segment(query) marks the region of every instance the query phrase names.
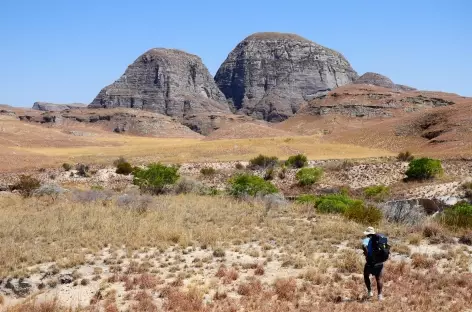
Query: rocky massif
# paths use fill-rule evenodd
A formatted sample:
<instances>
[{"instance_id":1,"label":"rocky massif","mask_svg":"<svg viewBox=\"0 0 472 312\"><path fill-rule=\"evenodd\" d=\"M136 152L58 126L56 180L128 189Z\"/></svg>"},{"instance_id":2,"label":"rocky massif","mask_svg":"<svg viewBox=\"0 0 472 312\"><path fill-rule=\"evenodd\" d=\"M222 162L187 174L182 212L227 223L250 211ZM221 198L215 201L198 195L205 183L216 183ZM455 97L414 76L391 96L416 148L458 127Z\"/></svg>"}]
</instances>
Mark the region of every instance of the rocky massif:
<instances>
[{"instance_id":1,"label":"rocky massif","mask_svg":"<svg viewBox=\"0 0 472 312\"><path fill-rule=\"evenodd\" d=\"M389 78L383 75L376 73L371 72L367 72L354 81L354 84L364 84L377 86L401 91L412 91L417 89L408 86L396 84Z\"/></svg>"},{"instance_id":2,"label":"rocky massif","mask_svg":"<svg viewBox=\"0 0 472 312\"><path fill-rule=\"evenodd\" d=\"M215 77L216 83L238 112L269 121L281 121L295 114L303 103L327 92L337 87L352 83L358 76L349 63L340 53L317 44L297 35L277 33L257 33L248 37L238 44L220 67Z\"/></svg>"},{"instance_id":3,"label":"rocky massif","mask_svg":"<svg viewBox=\"0 0 472 312\"><path fill-rule=\"evenodd\" d=\"M77 109L86 108L87 104L78 103L64 104L57 104L46 102L35 102L33 105L32 109L43 111L48 111L52 112L68 110L73 109Z\"/></svg>"},{"instance_id":4,"label":"rocky massif","mask_svg":"<svg viewBox=\"0 0 472 312\"><path fill-rule=\"evenodd\" d=\"M134 61L120 78L112 84L102 89L89 107L94 108L111 108L122 107L146 110L174 117L179 120L184 121L187 117L199 114L231 113L224 96L218 88L208 70L199 57L179 50L158 48L149 50Z\"/></svg>"}]
</instances>

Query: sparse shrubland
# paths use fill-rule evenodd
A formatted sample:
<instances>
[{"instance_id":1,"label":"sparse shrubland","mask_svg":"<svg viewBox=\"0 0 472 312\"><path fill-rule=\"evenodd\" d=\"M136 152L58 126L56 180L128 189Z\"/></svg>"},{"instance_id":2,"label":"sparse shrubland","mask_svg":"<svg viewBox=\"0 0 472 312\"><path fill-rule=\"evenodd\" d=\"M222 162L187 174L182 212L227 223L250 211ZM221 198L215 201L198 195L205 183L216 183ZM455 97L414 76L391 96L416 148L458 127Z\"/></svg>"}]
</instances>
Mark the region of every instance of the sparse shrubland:
<instances>
[{"instance_id":1,"label":"sparse shrubland","mask_svg":"<svg viewBox=\"0 0 472 312\"><path fill-rule=\"evenodd\" d=\"M236 197L248 196L265 195L279 192L278 191L277 188L271 183L257 176L249 174L239 174L229 180L230 185L228 191L229 194Z\"/></svg>"},{"instance_id":2,"label":"sparse shrubland","mask_svg":"<svg viewBox=\"0 0 472 312\"><path fill-rule=\"evenodd\" d=\"M169 166L163 165L159 163L149 164L146 169L139 169L134 172L134 176L133 183L138 186L139 186L142 191L157 195L163 193L167 186L172 185L176 183L179 177L178 171L178 167L173 166Z\"/></svg>"},{"instance_id":3,"label":"sparse shrubland","mask_svg":"<svg viewBox=\"0 0 472 312\"><path fill-rule=\"evenodd\" d=\"M405 173L409 180L425 180L432 179L439 176L443 175L443 169L440 160L433 159L427 158L418 158L420 159L415 159L410 162L407 170Z\"/></svg>"},{"instance_id":4,"label":"sparse shrubland","mask_svg":"<svg viewBox=\"0 0 472 312\"><path fill-rule=\"evenodd\" d=\"M296 154L298 155L290 156L288 159L285 163L286 166L292 168L298 168L296 169L302 168L308 165L308 160L306 156L302 154Z\"/></svg>"},{"instance_id":5,"label":"sparse shrubland","mask_svg":"<svg viewBox=\"0 0 472 312\"><path fill-rule=\"evenodd\" d=\"M300 186L310 186L320 181L323 175L323 169L321 168L301 168L296 174L296 178Z\"/></svg>"}]
</instances>

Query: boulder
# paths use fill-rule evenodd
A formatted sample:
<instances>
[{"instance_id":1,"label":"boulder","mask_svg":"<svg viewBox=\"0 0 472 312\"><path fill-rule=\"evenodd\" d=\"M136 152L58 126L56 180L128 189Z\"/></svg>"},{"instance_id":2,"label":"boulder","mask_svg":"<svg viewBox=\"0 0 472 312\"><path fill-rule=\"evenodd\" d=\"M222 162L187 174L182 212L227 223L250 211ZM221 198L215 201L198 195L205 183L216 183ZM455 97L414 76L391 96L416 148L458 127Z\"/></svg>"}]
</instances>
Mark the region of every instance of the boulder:
<instances>
[{"instance_id":1,"label":"boulder","mask_svg":"<svg viewBox=\"0 0 472 312\"><path fill-rule=\"evenodd\" d=\"M231 113L224 96L216 85L207 68L199 57L182 51L173 49L156 48L148 51L136 59L119 79L110 85L102 89L88 108L109 108L122 107L140 109L154 112L173 117L179 120L184 120L188 115L218 113Z\"/></svg>"},{"instance_id":2,"label":"boulder","mask_svg":"<svg viewBox=\"0 0 472 312\"><path fill-rule=\"evenodd\" d=\"M323 95L336 87L352 83L358 76L349 63L340 53L315 43L297 35L280 33L257 33L248 37L238 44L220 67L215 77L215 81L228 100L232 101L232 107L240 113L269 121L281 121L295 114L304 102Z\"/></svg>"}]
</instances>

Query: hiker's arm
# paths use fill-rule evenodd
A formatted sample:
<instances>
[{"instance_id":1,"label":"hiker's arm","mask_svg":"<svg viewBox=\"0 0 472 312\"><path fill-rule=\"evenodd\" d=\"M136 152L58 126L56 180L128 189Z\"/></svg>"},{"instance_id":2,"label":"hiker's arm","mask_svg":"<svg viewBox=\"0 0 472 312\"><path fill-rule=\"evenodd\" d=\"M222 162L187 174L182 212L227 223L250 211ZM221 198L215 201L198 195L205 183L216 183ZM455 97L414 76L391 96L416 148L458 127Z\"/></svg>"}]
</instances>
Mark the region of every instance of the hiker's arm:
<instances>
[{"instance_id":1,"label":"hiker's arm","mask_svg":"<svg viewBox=\"0 0 472 312\"><path fill-rule=\"evenodd\" d=\"M365 256L367 257L367 249L365 245L362 246L362 247L364 255Z\"/></svg>"}]
</instances>

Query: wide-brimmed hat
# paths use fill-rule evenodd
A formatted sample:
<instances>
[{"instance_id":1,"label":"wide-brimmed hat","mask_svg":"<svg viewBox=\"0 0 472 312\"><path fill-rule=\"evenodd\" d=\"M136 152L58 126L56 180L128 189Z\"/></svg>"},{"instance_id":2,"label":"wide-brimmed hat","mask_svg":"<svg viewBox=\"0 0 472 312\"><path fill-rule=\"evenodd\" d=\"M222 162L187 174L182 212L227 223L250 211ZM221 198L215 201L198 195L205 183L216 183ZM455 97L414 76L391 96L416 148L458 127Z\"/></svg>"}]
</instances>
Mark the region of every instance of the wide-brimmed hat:
<instances>
[{"instance_id":1,"label":"wide-brimmed hat","mask_svg":"<svg viewBox=\"0 0 472 312\"><path fill-rule=\"evenodd\" d=\"M365 230L367 231L364 231L364 235L371 235L376 234L375 229L373 227L369 227Z\"/></svg>"}]
</instances>

